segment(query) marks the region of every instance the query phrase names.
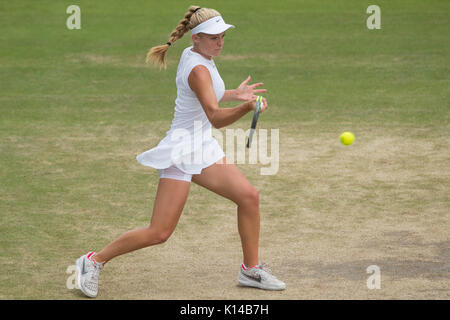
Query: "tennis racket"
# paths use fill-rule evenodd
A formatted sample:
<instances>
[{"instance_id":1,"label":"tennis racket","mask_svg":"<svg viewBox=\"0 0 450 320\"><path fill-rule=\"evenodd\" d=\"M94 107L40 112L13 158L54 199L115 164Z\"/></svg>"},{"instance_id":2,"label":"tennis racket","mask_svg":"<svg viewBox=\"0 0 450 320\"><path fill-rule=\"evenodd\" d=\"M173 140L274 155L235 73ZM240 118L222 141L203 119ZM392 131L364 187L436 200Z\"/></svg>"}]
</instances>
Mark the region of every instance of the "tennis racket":
<instances>
[{"instance_id":1,"label":"tennis racket","mask_svg":"<svg viewBox=\"0 0 450 320\"><path fill-rule=\"evenodd\" d=\"M261 96L257 96L256 102L256 106L255 108L250 131L247 143L247 148L250 148L252 140L253 135L256 128L257 123L259 115L263 105L263 101Z\"/></svg>"}]
</instances>

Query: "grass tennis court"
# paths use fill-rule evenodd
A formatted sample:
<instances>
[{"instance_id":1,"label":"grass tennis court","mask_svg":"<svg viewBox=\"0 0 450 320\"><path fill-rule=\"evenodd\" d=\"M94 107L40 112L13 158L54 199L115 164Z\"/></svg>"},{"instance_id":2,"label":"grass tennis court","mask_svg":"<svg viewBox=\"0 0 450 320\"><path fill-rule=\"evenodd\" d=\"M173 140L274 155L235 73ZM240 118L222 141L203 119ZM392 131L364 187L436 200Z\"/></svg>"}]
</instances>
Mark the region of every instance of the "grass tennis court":
<instances>
[{"instance_id":1,"label":"grass tennis court","mask_svg":"<svg viewBox=\"0 0 450 320\"><path fill-rule=\"evenodd\" d=\"M175 77L179 55L190 43L190 34L175 43L168 52L168 69L162 72L143 63L150 47L166 43L170 34L191 4L217 9L236 29L227 32L224 49L215 62L228 89L235 88L250 74L253 82L264 81L270 108L259 118L258 129L279 129L279 169L276 175L260 175L261 164L241 164L237 165L260 192L261 224L260 256L286 284L285 292L266 292L237 286L237 275L242 258L234 204L194 184L177 228L168 242L116 258L106 266L100 279L99 299L450 299L450 159L450 3L446 1L256 1L86 1L22 1L0 3L0 267L0 299L85 299L79 291L67 289L67 269L81 255L91 250L99 250L124 232L149 223L158 180L157 171L140 165L134 157L156 145L170 127L176 95ZM81 30L66 29L66 8L75 3L81 8ZM367 29L367 6L374 4L381 8L381 30ZM367 267L377 265L381 273L381 289L367 289ZM340 145L339 136L343 131L352 131L357 138L351 146ZM248 114L229 128L248 129L252 115Z\"/></svg>"}]
</instances>

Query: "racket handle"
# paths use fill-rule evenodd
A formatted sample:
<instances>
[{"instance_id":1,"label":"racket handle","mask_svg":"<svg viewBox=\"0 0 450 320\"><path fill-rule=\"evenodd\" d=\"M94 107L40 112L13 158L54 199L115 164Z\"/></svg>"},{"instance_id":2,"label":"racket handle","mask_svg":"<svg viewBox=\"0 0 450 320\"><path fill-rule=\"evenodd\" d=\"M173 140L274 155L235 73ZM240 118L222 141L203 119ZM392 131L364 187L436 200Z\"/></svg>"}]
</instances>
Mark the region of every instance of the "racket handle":
<instances>
[{"instance_id":1,"label":"racket handle","mask_svg":"<svg viewBox=\"0 0 450 320\"><path fill-rule=\"evenodd\" d=\"M251 144L253 134L255 130L254 128L251 128L250 131L247 143L247 148L249 148Z\"/></svg>"}]
</instances>

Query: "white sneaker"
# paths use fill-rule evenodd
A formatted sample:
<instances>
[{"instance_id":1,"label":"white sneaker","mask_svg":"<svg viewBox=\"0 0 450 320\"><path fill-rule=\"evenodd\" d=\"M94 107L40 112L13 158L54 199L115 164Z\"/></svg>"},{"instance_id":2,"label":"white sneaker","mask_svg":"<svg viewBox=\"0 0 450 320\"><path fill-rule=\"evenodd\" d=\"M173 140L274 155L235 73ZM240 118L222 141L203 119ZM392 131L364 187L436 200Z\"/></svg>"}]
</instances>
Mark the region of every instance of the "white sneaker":
<instances>
[{"instance_id":1,"label":"white sneaker","mask_svg":"<svg viewBox=\"0 0 450 320\"><path fill-rule=\"evenodd\" d=\"M271 270L265 265L260 264L256 266L251 268L246 268L242 263L238 277L238 282L242 285L247 286L254 287L267 290L285 290L285 283L279 280L274 276L272 274Z\"/></svg>"},{"instance_id":2,"label":"white sneaker","mask_svg":"<svg viewBox=\"0 0 450 320\"><path fill-rule=\"evenodd\" d=\"M92 256L96 253L90 252L87 254L82 256L76 260L77 276L78 285L82 292L87 296L93 298L97 297L98 291L98 279L100 272L103 268L103 264L97 262L92 259Z\"/></svg>"}]
</instances>

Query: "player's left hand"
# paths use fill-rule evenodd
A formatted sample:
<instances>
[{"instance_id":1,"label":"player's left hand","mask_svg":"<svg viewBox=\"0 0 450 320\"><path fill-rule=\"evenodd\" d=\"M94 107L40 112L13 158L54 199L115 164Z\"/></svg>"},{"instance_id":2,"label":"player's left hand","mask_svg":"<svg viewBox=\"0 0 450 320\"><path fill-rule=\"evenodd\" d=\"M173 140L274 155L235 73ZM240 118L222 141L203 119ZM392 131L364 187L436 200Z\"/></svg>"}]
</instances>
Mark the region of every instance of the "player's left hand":
<instances>
[{"instance_id":1,"label":"player's left hand","mask_svg":"<svg viewBox=\"0 0 450 320\"><path fill-rule=\"evenodd\" d=\"M246 101L250 100L255 99L258 93L264 93L268 91L265 89L255 89L264 85L263 84L262 82L249 85L250 79L251 81L251 76L247 76L249 77L241 83L237 89L235 89L236 95L236 99L239 100Z\"/></svg>"}]
</instances>

